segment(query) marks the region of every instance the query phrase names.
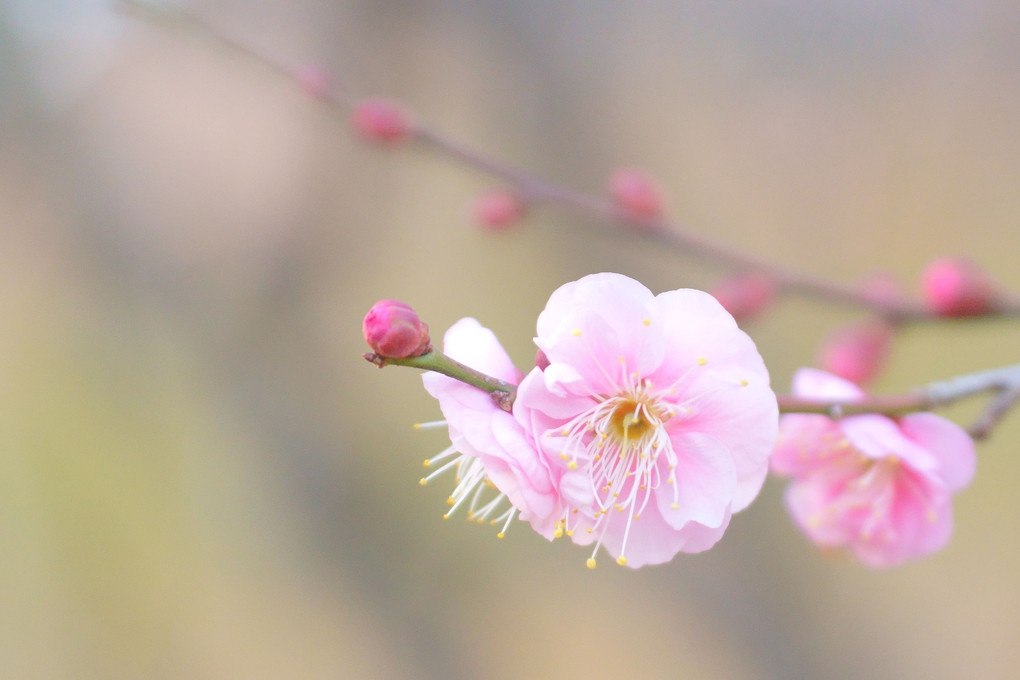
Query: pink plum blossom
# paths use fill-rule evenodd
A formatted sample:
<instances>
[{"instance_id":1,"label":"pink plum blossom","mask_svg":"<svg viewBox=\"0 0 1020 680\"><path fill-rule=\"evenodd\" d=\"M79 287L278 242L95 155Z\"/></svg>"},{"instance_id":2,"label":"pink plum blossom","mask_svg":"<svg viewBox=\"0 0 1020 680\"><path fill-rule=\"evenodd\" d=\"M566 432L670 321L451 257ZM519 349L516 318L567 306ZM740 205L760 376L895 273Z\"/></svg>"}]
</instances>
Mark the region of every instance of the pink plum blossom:
<instances>
[{"instance_id":1,"label":"pink plum blossom","mask_svg":"<svg viewBox=\"0 0 1020 680\"><path fill-rule=\"evenodd\" d=\"M895 419L879 415L850 416L836 422L822 415L788 414L781 418L779 442L772 458L772 472L793 478L785 494L788 507L799 527L819 546L846 548L865 564L875 567L890 566L937 551L946 545L952 530L952 494L964 488L972 479L976 463L973 441L958 425L931 413L914 413ZM851 400L862 398L863 393L855 384L821 371L803 368L794 376L793 395L809 398Z\"/></svg>"},{"instance_id":2,"label":"pink plum blossom","mask_svg":"<svg viewBox=\"0 0 1020 680\"><path fill-rule=\"evenodd\" d=\"M501 538L516 513L540 534L551 540L556 532L556 519L561 512L550 474L521 424L509 413L500 408L489 393L439 373L429 372L422 375L426 390L438 400L446 421L452 445L441 453L426 462L426 468L443 463L422 481L423 485L448 469L456 468L457 485L447 502L453 506L446 517L463 505L468 505L468 518L479 522L502 523ZM453 325L444 336L444 354L466 365L512 384L518 383L522 377L492 332L471 318L465 318ZM485 494L487 487L496 490L491 498Z\"/></svg>"},{"instance_id":3,"label":"pink plum blossom","mask_svg":"<svg viewBox=\"0 0 1020 680\"><path fill-rule=\"evenodd\" d=\"M520 384L513 411L553 482L555 501L545 505L559 511L558 528L578 544L596 544L588 565L594 567L597 552L601 546L621 564L636 567L668 561L678 553L706 551L721 538L733 513L745 508L760 491L777 434L778 413L767 370L752 341L713 297L701 291L682 289L654 295L640 283L620 274L605 273L588 276L555 290L538 320L536 343L549 365L535 367Z\"/></svg>"}]
</instances>

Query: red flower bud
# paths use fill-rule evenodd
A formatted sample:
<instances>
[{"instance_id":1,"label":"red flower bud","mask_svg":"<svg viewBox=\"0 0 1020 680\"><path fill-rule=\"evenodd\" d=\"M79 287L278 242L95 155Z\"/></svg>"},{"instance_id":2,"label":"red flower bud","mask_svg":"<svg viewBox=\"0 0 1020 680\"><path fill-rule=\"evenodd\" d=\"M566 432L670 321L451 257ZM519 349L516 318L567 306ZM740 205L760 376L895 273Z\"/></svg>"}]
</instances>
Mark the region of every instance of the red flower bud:
<instances>
[{"instance_id":1,"label":"red flower bud","mask_svg":"<svg viewBox=\"0 0 1020 680\"><path fill-rule=\"evenodd\" d=\"M370 309L363 322L363 334L366 341L375 353L386 358L404 358L422 355L430 350L431 346L428 327L411 307L401 302L393 300L381 300Z\"/></svg>"},{"instance_id":2,"label":"red flower bud","mask_svg":"<svg viewBox=\"0 0 1020 680\"><path fill-rule=\"evenodd\" d=\"M664 203L661 190L657 182L644 172L634 168L622 168L613 172L608 181L608 191L616 207L625 214L633 217L651 219L662 217L664 213Z\"/></svg>"},{"instance_id":3,"label":"red flower bud","mask_svg":"<svg viewBox=\"0 0 1020 680\"><path fill-rule=\"evenodd\" d=\"M819 353L819 362L822 369L859 385L864 385L871 381L881 369L890 350L893 331L887 324L875 321L867 321L838 329L832 333L822 346Z\"/></svg>"},{"instance_id":4,"label":"red flower bud","mask_svg":"<svg viewBox=\"0 0 1020 680\"><path fill-rule=\"evenodd\" d=\"M324 98L328 96L333 85L332 79L328 71L316 64L307 64L297 69L293 74L294 77L300 86L310 95L317 98Z\"/></svg>"},{"instance_id":5,"label":"red flower bud","mask_svg":"<svg viewBox=\"0 0 1020 680\"><path fill-rule=\"evenodd\" d=\"M961 258L941 258L930 263L923 272L921 282L923 296L928 307L940 316L952 317L973 316L992 310L996 301L996 288L989 277L974 262Z\"/></svg>"},{"instance_id":6,"label":"red flower bud","mask_svg":"<svg viewBox=\"0 0 1020 680\"><path fill-rule=\"evenodd\" d=\"M737 321L743 321L761 312L772 303L775 297L776 289L775 283L771 278L761 274L751 273L737 275L724 281L710 292Z\"/></svg>"},{"instance_id":7,"label":"red flower bud","mask_svg":"<svg viewBox=\"0 0 1020 680\"><path fill-rule=\"evenodd\" d=\"M401 141L407 138L412 133L412 124L409 116L401 106L395 102L387 99L374 98L364 100L358 103L351 114L350 122L355 132L370 140L391 143Z\"/></svg>"},{"instance_id":8,"label":"red flower bud","mask_svg":"<svg viewBox=\"0 0 1020 680\"><path fill-rule=\"evenodd\" d=\"M524 205L519 196L504 190L492 190L477 197L472 207L472 218L476 223L493 231L502 230L508 228L520 220L524 213Z\"/></svg>"}]
</instances>

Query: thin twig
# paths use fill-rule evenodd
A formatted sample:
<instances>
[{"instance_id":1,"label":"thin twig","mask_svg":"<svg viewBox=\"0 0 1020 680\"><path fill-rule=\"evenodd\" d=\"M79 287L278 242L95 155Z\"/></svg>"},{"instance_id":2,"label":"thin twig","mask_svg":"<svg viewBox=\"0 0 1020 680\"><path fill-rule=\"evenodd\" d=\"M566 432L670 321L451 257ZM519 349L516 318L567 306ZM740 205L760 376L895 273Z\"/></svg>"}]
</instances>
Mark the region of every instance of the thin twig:
<instances>
[{"instance_id":1,"label":"thin twig","mask_svg":"<svg viewBox=\"0 0 1020 680\"><path fill-rule=\"evenodd\" d=\"M459 163L510 184L529 202L554 204L600 218L607 225L628 225L640 227L633 232L669 247L743 270L752 270L767 276L776 284L777 289L873 313L894 324L947 320L928 309L918 301L901 298L879 299L856 287L795 271L734 247L698 234L676 221L663 218L642 218L621 212L606 197L570 189L538 177L526 171L480 153L416 121L410 139ZM115 6L134 10L151 20L177 18L202 30L220 43L264 64L285 77L292 79L300 72L299 65L289 65L274 59L227 33L193 12L184 9L164 10L141 0L116 0ZM1020 316L1020 296L1004 295L986 311L966 318L983 318L1005 316ZM360 99L343 87L331 86L316 95L325 103L347 111Z\"/></svg>"}]
</instances>

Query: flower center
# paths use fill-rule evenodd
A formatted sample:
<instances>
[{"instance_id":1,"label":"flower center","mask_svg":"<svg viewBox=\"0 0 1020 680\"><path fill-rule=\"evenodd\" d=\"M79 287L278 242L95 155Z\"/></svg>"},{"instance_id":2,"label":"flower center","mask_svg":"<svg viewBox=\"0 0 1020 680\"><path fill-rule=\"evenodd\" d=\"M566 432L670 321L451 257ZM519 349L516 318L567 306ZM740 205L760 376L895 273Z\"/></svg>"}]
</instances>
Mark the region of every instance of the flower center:
<instances>
[{"instance_id":1,"label":"flower center","mask_svg":"<svg viewBox=\"0 0 1020 680\"><path fill-rule=\"evenodd\" d=\"M595 501L590 519L594 520L587 532L598 535L596 552L612 522L618 526L622 517L613 522L615 515L625 515L626 519L619 563L626 564L624 552L632 523L638 520L657 489L664 484L673 485L674 508L677 500L675 471L677 459L664 424L676 414L678 408L664 399L647 380L637 380L616 395L602 398L590 409L576 417L559 432L568 439L562 458L568 461L568 469L576 469L579 456L589 460L587 471ZM570 525L574 512L569 510L563 522L568 535L572 533ZM588 566L594 566L594 555Z\"/></svg>"}]
</instances>

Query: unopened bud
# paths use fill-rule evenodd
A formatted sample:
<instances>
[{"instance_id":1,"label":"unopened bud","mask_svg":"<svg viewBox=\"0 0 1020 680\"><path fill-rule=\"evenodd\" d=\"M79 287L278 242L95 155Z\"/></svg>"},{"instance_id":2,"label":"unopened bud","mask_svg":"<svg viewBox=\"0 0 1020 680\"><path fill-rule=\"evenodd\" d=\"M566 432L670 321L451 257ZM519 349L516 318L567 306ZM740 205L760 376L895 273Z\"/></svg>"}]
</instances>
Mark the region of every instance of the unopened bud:
<instances>
[{"instance_id":1,"label":"unopened bud","mask_svg":"<svg viewBox=\"0 0 1020 680\"><path fill-rule=\"evenodd\" d=\"M921 278L922 293L928 307L940 316L957 317L978 315L992 310L996 302L996 288L989 277L974 262L961 258L947 258L936 259L926 267Z\"/></svg>"},{"instance_id":2,"label":"unopened bud","mask_svg":"<svg viewBox=\"0 0 1020 680\"><path fill-rule=\"evenodd\" d=\"M743 273L723 281L711 293L730 314L738 321L742 321L752 317L765 309L775 300L776 286L772 278L761 274L753 273Z\"/></svg>"},{"instance_id":3,"label":"unopened bud","mask_svg":"<svg viewBox=\"0 0 1020 680\"><path fill-rule=\"evenodd\" d=\"M493 190L478 196L472 206L472 217L475 223L494 231L506 229L513 225L521 219L524 213L524 204L518 195L504 190Z\"/></svg>"},{"instance_id":4,"label":"unopened bud","mask_svg":"<svg viewBox=\"0 0 1020 680\"><path fill-rule=\"evenodd\" d=\"M866 385L876 376L884 364L890 349L893 332L889 325L878 321L867 321L838 329L832 333L822 346L819 353L819 362L822 369L859 385Z\"/></svg>"},{"instance_id":5,"label":"unopened bud","mask_svg":"<svg viewBox=\"0 0 1020 680\"><path fill-rule=\"evenodd\" d=\"M662 217L664 213L664 203L661 189L656 181L643 171L635 168L622 168L613 172L608 181L608 191L614 203L619 210L626 215L639 218L652 219Z\"/></svg>"},{"instance_id":6,"label":"unopened bud","mask_svg":"<svg viewBox=\"0 0 1020 680\"><path fill-rule=\"evenodd\" d=\"M404 358L422 355L429 351L431 347L428 327L411 307L401 302L393 300L381 300L370 309L363 322L363 332L365 340L375 353L386 358Z\"/></svg>"},{"instance_id":7,"label":"unopened bud","mask_svg":"<svg viewBox=\"0 0 1020 680\"><path fill-rule=\"evenodd\" d=\"M299 85L310 95L317 98L324 98L329 94L332 87L332 79L328 71L316 64L306 64L294 71L293 76Z\"/></svg>"},{"instance_id":8,"label":"unopened bud","mask_svg":"<svg viewBox=\"0 0 1020 680\"><path fill-rule=\"evenodd\" d=\"M378 98L364 99L356 105L351 115L350 121L353 128L357 133L370 140L391 143L404 140L411 134L412 128L410 116L406 112L399 104L391 100Z\"/></svg>"}]
</instances>

